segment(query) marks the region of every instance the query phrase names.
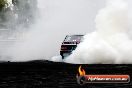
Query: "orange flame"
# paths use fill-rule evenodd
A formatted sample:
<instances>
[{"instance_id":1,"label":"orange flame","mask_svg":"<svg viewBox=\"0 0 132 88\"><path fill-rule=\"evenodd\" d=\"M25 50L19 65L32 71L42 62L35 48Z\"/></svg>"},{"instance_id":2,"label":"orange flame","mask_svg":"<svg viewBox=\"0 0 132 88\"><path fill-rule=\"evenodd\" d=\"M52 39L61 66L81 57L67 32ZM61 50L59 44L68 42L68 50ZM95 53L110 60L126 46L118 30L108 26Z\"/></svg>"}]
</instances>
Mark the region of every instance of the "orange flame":
<instances>
[{"instance_id":1,"label":"orange flame","mask_svg":"<svg viewBox=\"0 0 132 88\"><path fill-rule=\"evenodd\" d=\"M82 76L84 76L86 74L84 68L83 70L81 65L78 70L79 71L79 75Z\"/></svg>"}]
</instances>

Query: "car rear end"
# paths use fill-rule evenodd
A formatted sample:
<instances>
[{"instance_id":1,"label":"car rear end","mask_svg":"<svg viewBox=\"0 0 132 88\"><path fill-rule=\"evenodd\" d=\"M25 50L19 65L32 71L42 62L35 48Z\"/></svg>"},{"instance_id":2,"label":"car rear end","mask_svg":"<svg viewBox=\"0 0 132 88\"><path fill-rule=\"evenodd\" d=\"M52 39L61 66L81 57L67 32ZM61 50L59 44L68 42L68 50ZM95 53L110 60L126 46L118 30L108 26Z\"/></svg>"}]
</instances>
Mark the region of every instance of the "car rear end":
<instances>
[{"instance_id":1,"label":"car rear end","mask_svg":"<svg viewBox=\"0 0 132 88\"><path fill-rule=\"evenodd\" d=\"M62 60L63 59L68 56L72 54L72 51L76 49L77 46L82 40L83 35L67 35L64 40L61 46L60 55L62 56Z\"/></svg>"}]
</instances>

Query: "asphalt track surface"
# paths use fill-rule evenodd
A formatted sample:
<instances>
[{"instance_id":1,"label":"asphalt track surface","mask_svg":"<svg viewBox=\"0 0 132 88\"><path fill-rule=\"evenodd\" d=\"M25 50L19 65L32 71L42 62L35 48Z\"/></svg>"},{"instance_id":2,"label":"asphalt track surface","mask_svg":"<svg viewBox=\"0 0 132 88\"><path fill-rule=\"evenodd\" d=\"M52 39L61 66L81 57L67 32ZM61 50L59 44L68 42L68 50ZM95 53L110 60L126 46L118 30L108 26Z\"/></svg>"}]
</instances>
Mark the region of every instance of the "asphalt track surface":
<instances>
[{"instance_id":1,"label":"asphalt track surface","mask_svg":"<svg viewBox=\"0 0 132 88\"><path fill-rule=\"evenodd\" d=\"M128 83L120 84L89 84L81 85L77 84L76 76L78 72L78 67L81 65L76 65L63 63L59 63L46 61L33 61L29 62L13 62L1 62L0 65L0 88L132 88L132 82ZM82 68L85 69L86 73L89 74L129 74L132 80L132 65L104 65L98 64L94 65L82 65Z\"/></svg>"}]
</instances>

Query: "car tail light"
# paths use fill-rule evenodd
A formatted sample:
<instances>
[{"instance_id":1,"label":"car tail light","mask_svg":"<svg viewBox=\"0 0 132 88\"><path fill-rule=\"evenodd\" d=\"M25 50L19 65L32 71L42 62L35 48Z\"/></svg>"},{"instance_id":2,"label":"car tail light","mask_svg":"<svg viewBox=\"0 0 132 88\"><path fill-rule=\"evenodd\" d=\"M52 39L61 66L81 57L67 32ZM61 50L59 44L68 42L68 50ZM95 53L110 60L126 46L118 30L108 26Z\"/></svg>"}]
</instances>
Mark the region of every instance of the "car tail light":
<instances>
[{"instance_id":1,"label":"car tail light","mask_svg":"<svg viewBox=\"0 0 132 88\"><path fill-rule=\"evenodd\" d=\"M66 47L61 47L61 50L66 50L68 48Z\"/></svg>"}]
</instances>

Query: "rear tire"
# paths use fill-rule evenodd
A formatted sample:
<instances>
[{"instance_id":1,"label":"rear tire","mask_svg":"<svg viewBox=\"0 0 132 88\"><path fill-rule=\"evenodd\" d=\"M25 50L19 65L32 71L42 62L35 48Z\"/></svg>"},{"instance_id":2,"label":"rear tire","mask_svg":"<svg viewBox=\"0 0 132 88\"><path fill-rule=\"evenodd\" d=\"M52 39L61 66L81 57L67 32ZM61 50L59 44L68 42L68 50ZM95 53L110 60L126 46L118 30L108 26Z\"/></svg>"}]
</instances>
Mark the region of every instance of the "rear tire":
<instances>
[{"instance_id":1,"label":"rear tire","mask_svg":"<svg viewBox=\"0 0 132 88\"><path fill-rule=\"evenodd\" d=\"M64 58L63 53L61 51L60 54L62 58L63 60Z\"/></svg>"},{"instance_id":2,"label":"rear tire","mask_svg":"<svg viewBox=\"0 0 132 88\"><path fill-rule=\"evenodd\" d=\"M62 59L64 59L63 53L61 56L62 56Z\"/></svg>"}]
</instances>

